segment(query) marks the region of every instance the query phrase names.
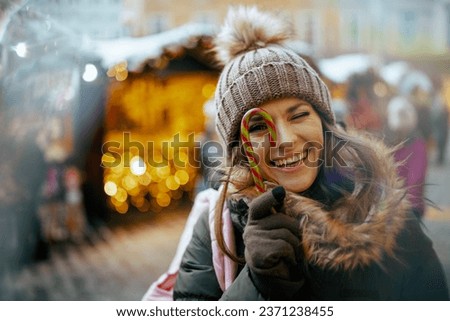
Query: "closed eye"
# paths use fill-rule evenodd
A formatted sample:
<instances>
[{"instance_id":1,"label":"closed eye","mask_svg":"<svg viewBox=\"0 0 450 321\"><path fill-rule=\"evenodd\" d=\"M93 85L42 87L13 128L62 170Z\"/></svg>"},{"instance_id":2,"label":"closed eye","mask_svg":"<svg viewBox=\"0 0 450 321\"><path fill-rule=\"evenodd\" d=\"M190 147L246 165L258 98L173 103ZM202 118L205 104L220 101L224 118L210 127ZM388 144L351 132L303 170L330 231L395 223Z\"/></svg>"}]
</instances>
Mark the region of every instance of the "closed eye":
<instances>
[{"instance_id":1,"label":"closed eye","mask_svg":"<svg viewBox=\"0 0 450 321\"><path fill-rule=\"evenodd\" d=\"M310 112L306 111L304 112L298 113L293 115L291 118L291 120L301 119L302 118L310 115Z\"/></svg>"}]
</instances>

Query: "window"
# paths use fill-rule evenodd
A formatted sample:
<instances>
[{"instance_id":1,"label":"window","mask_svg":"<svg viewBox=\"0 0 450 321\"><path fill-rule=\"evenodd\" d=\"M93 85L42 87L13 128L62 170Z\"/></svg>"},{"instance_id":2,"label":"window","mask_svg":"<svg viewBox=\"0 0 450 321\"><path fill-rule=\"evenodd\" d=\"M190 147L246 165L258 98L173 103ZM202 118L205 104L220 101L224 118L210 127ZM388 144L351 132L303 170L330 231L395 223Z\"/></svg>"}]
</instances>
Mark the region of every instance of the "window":
<instances>
[{"instance_id":1,"label":"window","mask_svg":"<svg viewBox=\"0 0 450 321\"><path fill-rule=\"evenodd\" d=\"M300 39L314 46L316 44L318 29L318 18L317 13L313 10L304 10L299 13L298 19L298 34Z\"/></svg>"},{"instance_id":2,"label":"window","mask_svg":"<svg viewBox=\"0 0 450 321\"><path fill-rule=\"evenodd\" d=\"M355 10L343 10L341 17L341 45L344 50L360 50L362 43L361 44L362 31L362 24L361 17L364 15L360 12Z\"/></svg>"},{"instance_id":3,"label":"window","mask_svg":"<svg viewBox=\"0 0 450 321\"><path fill-rule=\"evenodd\" d=\"M416 12L409 10L400 13L399 30L402 44L408 47L413 45L416 39L418 31L418 18Z\"/></svg>"}]
</instances>

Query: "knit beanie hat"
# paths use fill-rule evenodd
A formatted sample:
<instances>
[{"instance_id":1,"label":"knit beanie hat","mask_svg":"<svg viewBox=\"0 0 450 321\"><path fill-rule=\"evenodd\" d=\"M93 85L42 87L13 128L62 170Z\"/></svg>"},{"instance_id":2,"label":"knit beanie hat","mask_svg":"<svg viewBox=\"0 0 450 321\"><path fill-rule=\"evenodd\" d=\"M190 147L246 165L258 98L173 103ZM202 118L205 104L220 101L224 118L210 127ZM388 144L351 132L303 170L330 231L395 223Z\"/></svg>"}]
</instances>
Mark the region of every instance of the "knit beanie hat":
<instances>
[{"instance_id":1,"label":"knit beanie hat","mask_svg":"<svg viewBox=\"0 0 450 321\"><path fill-rule=\"evenodd\" d=\"M271 100L290 97L297 97L310 103L320 115L323 120L331 124L335 124L335 119L331 107L329 90L312 67L294 51L286 47L285 43L292 35L290 26L281 19L267 13L259 11L254 7L239 7L230 9L224 24L216 40L216 50L217 56L224 66L218 82L215 94L215 103L217 111L216 120L216 128L219 135L225 144L228 155L231 155L231 148L239 142L240 124L243 115L249 110Z\"/></svg>"}]
</instances>

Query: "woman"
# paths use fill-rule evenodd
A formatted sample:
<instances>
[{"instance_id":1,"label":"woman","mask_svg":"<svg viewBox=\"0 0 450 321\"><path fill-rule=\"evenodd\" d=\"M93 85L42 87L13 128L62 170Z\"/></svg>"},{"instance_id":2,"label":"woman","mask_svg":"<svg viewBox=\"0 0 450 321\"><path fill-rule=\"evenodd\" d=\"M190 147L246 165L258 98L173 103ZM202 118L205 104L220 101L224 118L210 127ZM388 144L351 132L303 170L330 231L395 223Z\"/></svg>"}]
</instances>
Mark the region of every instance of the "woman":
<instances>
[{"instance_id":1,"label":"woman","mask_svg":"<svg viewBox=\"0 0 450 321\"><path fill-rule=\"evenodd\" d=\"M448 290L441 266L430 242L411 213L402 183L398 178L391 152L376 140L343 132L336 125L330 106L330 92L317 74L304 60L282 44L289 38L289 30L281 20L252 8L239 8L231 11L217 41L218 55L225 64L217 86L215 100L217 111L216 128L226 147L231 166L225 169L224 182L218 192L213 222L208 209L201 214L180 265L173 294L175 300L377 300L448 300ZM252 117L249 126L250 137L267 188L266 192L258 195L239 139L241 119L247 110L259 106L271 115L276 126L277 137L275 147L271 147L267 137L267 127L262 118ZM223 232L229 219L233 232ZM216 264L222 258L223 265Z\"/></svg>"},{"instance_id":2,"label":"woman","mask_svg":"<svg viewBox=\"0 0 450 321\"><path fill-rule=\"evenodd\" d=\"M396 96L391 99L387 107L387 128L385 138L388 145L395 146L394 159L399 165L397 169L399 176L403 179L408 192L408 198L411 203L411 211L421 220L425 213L425 200L424 196L425 192L426 175L428 166L428 157L426 141L417 131L418 118L417 113L413 105L404 96Z\"/></svg>"}]
</instances>

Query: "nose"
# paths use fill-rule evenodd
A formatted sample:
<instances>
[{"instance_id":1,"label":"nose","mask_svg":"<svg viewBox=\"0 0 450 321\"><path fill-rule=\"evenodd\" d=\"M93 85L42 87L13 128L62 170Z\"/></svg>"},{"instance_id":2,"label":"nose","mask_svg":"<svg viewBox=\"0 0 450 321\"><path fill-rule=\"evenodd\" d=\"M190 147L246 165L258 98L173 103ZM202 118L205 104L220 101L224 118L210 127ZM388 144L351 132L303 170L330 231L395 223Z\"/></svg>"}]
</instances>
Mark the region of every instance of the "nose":
<instances>
[{"instance_id":1,"label":"nose","mask_svg":"<svg viewBox=\"0 0 450 321\"><path fill-rule=\"evenodd\" d=\"M280 149L285 149L289 147L292 147L295 141L296 136L293 130L292 126L289 125L284 122L279 122L276 126L277 138L276 143L276 147Z\"/></svg>"}]
</instances>

